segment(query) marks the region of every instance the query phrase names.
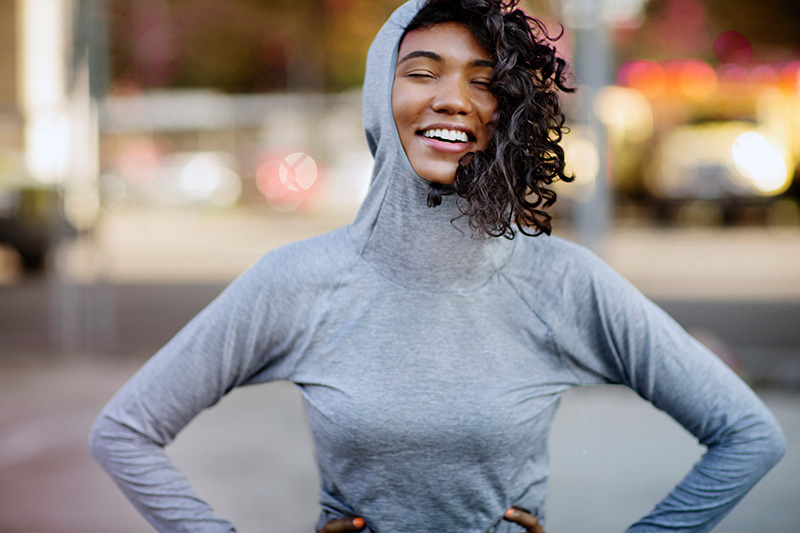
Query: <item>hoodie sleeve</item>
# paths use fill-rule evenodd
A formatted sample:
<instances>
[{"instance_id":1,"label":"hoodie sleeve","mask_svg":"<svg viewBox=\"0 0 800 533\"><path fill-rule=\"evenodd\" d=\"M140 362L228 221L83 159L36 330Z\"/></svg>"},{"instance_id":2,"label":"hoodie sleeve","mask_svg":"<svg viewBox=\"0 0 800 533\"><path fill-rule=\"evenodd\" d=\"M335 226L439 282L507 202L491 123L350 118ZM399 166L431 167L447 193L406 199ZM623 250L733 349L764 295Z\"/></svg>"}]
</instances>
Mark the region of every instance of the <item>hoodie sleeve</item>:
<instances>
[{"instance_id":1,"label":"hoodie sleeve","mask_svg":"<svg viewBox=\"0 0 800 533\"><path fill-rule=\"evenodd\" d=\"M745 383L712 353L682 329L673 319L597 258L588 253L588 268L580 268L569 277L571 286L565 291L565 304L576 309L562 343L584 375L594 375L589 380L624 384L668 414L696 437L708 449L701 459L669 494L646 516L630 527L629 531L638 533L667 531L704 532L711 530L783 456L786 444L781 428L766 406Z\"/></svg>"},{"instance_id":2,"label":"hoodie sleeve","mask_svg":"<svg viewBox=\"0 0 800 533\"><path fill-rule=\"evenodd\" d=\"M267 283L271 269L264 266L262 261L237 280L187 325L134 375L104 408L95 423L90 436L90 447L93 455L144 517L159 531L223 532L234 531L232 524L215 516L212 510L192 489L186 479L162 450L202 410L214 404L234 387L250 382L285 378L287 363L285 355L291 351L292 335L284 319L272 310L297 308L280 301L289 297L286 290L275 290L276 283Z\"/></svg>"}]
</instances>

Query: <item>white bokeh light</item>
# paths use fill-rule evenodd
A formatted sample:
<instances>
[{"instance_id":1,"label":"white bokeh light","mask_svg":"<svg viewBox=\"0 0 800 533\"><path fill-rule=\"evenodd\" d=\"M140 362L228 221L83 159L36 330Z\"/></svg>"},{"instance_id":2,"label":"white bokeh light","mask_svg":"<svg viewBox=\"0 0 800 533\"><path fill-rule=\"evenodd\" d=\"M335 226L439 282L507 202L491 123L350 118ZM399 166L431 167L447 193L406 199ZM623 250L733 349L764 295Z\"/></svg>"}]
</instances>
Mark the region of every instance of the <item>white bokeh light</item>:
<instances>
[{"instance_id":1,"label":"white bokeh light","mask_svg":"<svg viewBox=\"0 0 800 533\"><path fill-rule=\"evenodd\" d=\"M784 158L779 149L771 143L761 134L753 131L740 134L736 139L731 148L732 156L738 171L744 176L750 179L759 191L766 193L773 193L783 189L787 182L788 169Z\"/></svg>"}]
</instances>

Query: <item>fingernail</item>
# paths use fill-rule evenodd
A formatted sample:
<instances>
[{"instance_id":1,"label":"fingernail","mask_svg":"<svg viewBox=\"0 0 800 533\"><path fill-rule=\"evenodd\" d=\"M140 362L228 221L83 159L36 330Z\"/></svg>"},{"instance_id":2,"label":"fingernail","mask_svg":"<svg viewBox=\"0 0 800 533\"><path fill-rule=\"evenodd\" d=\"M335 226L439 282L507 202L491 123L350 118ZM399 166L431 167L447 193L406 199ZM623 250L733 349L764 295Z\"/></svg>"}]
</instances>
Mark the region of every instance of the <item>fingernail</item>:
<instances>
[{"instance_id":1,"label":"fingernail","mask_svg":"<svg viewBox=\"0 0 800 533\"><path fill-rule=\"evenodd\" d=\"M365 523L364 519L359 517L354 519L353 520L353 525L356 527L360 527L358 528L364 527Z\"/></svg>"},{"instance_id":2,"label":"fingernail","mask_svg":"<svg viewBox=\"0 0 800 533\"><path fill-rule=\"evenodd\" d=\"M508 516L512 516L515 514L515 510L513 508L509 508L506 512L505 514Z\"/></svg>"}]
</instances>

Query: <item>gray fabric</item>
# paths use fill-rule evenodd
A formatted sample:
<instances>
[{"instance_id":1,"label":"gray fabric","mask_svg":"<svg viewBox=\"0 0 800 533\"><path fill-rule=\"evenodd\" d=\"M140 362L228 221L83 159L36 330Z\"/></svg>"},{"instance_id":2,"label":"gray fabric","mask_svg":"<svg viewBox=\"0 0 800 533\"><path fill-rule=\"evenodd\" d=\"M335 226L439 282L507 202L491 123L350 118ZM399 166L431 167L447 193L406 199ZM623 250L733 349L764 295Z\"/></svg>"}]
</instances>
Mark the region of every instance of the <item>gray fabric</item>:
<instances>
[{"instance_id":1,"label":"gray fabric","mask_svg":"<svg viewBox=\"0 0 800 533\"><path fill-rule=\"evenodd\" d=\"M352 225L268 253L193 320L128 382L99 415L91 436L92 453L151 524L161 531L232 531L232 524L213 515L162 450L192 418L237 386L280 380L295 382L303 396L315 445L320 478L321 523L337 517L363 516L371 532L508 532L522 529L501 519L510 505L531 510L543 520L548 471L547 437L561 394L572 387L606 383L625 384L676 419L709 449L681 483L646 517L631 527L631 531L709 531L782 456L786 442L774 418L746 385L651 302L586 250L557 238L473 239L465 229L451 195L437 208L426 208L427 183L415 174L403 152L392 118L389 97L399 36L417 8L416 1L401 7L383 28L370 50L364 96L365 127L376 161L372 188Z\"/></svg>"}]
</instances>

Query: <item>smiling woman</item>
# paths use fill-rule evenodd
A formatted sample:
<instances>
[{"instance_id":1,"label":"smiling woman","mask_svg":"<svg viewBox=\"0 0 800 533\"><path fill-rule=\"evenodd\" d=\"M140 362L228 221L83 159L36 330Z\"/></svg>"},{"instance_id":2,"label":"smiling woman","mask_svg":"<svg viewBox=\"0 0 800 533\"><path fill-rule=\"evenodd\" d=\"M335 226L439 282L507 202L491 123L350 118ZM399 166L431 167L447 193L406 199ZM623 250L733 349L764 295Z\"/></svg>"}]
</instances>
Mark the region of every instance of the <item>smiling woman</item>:
<instances>
[{"instance_id":1,"label":"smiling woman","mask_svg":"<svg viewBox=\"0 0 800 533\"><path fill-rule=\"evenodd\" d=\"M530 236L551 232L551 217L545 210L556 202L556 193L550 186L556 181L572 181L573 177L565 172L564 152L560 144L564 122L558 93L573 91L566 84L566 62L558 57L543 23L514 8L516 2L497 2L508 11L501 14L486 6L494 2L440 0L428 2L405 29L398 53L392 100L399 135L413 168L422 177L432 182L428 198L428 206L440 205L442 195L457 194L460 216L466 216L474 233L513 238L517 231ZM458 132L467 133L466 143L450 146ZM431 140L422 147L415 135ZM431 168L421 168L423 158ZM436 130L449 132L436 137Z\"/></svg>"},{"instance_id":2,"label":"smiling woman","mask_svg":"<svg viewBox=\"0 0 800 533\"><path fill-rule=\"evenodd\" d=\"M376 37L368 56L363 95L364 130L375 161L370 189L354 221L341 229L269 252L172 339L108 404L92 430L93 453L143 514L161 531L234 531L192 489L162 450L192 418L239 386L278 380L294 382L303 396L321 481L318 532L543 533L548 479L548 436L561 396L572 387L614 383L629 387L684 425L709 450L674 489L629 531L709 531L780 458L786 445L777 422L753 392L717 358L590 252L554 236L509 238L516 232L538 234L550 231L544 208L556 199L547 186L563 176L563 152L558 145L563 119L558 102L565 64L534 28L543 29L508 0L412 0L395 12Z\"/></svg>"},{"instance_id":3,"label":"smiling woman","mask_svg":"<svg viewBox=\"0 0 800 533\"><path fill-rule=\"evenodd\" d=\"M412 167L423 179L442 184L453 184L460 159L468 153L486 149L489 143L490 127L497 104L489 89L493 71L493 64L489 55L465 25L454 23L444 23L428 28L421 28L408 33L400 46L392 93L392 108L401 142Z\"/></svg>"}]
</instances>

